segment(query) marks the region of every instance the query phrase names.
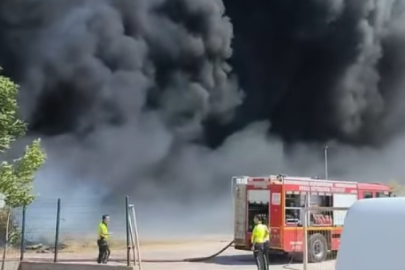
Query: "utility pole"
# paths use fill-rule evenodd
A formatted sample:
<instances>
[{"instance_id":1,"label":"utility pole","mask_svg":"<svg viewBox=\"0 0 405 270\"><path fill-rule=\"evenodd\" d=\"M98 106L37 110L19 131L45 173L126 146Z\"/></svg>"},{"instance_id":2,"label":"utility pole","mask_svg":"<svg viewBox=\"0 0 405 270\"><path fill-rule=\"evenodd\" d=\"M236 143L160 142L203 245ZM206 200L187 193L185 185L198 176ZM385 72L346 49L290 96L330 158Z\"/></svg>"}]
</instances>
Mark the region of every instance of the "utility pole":
<instances>
[{"instance_id":1,"label":"utility pole","mask_svg":"<svg viewBox=\"0 0 405 270\"><path fill-rule=\"evenodd\" d=\"M325 171L325 179L328 179L328 145L326 145L324 149L324 155Z\"/></svg>"}]
</instances>

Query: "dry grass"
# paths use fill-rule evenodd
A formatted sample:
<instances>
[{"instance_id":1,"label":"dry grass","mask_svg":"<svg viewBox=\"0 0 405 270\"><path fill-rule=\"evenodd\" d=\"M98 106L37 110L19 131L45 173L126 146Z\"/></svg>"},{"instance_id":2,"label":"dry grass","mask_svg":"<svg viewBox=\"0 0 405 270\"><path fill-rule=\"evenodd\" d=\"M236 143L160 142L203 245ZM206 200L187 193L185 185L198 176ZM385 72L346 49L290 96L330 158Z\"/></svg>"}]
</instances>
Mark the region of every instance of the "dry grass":
<instances>
[{"instance_id":1,"label":"dry grass","mask_svg":"<svg viewBox=\"0 0 405 270\"><path fill-rule=\"evenodd\" d=\"M97 249L97 244L96 240L92 239L87 239L67 238L69 239L65 239L60 243L64 246L63 247L60 251L61 252L75 252L87 250L92 250ZM110 239L109 242L110 247L116 249L126 249L126 242L125 240L117 239Z\"/></svg>"},{"instance_id":2,"label":"dry grass","mask_svg":"<svg viewBox=\"0 0 405 270\"><path fill-rule=\"evenodd\" d=\"M60 250L60 252L72 253L84 251L97 249L97 245L96 240L88 238L86 239L82 238L82 239L75 238L66 238L61 241L63 245L63 249ZM162 239L156 240L147 239L139 241L142 248L163 248L167 247L178 246L193 243L195 243L196 239ZM116 239L112 238L109 241L110 248L118 250L125 250L127 247L125 239ZM202 239L198 239L198 243L208 243L217 242L221 239L215 238L204 238Z\"/></svg>"},{"instance_id":3,"label":"dry grass","mask_svg":"<svg viewBox=\"0 0 405 270\"><path fill-rule=\"evenodd\" d=\"M63 244L63 249L60 250L60 252L68 252L66 253L74 252L78 252L88 250L92 250L97 249L97 242L93 239L67 239L62 242ZM140 245L143 247L156 247L160 246L179 245L183 244L187 242L193 242L191 241L186 241L166 240L168 241L160 240L153 240L149 241L147 240L145 241L140 241ZM127 245L126 244L126 240L122 239L110 239L109 244L111 249L126 249Z\"/></svg>"}]
</instances>

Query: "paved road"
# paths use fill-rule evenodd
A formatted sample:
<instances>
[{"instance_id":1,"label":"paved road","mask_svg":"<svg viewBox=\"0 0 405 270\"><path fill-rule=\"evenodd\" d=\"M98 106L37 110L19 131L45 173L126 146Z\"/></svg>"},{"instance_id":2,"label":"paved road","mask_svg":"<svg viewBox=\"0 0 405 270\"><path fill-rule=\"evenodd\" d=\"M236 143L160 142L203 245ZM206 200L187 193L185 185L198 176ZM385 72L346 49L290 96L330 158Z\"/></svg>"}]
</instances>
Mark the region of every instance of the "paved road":
<instances>
[{"instance_id":1,"label":"paved road","mask_svg":"<svg viewBox=\"0 0 405 270\"><path fill-rule=\"evenodd\" d=\"M244 251L237 251L231 247L219 256L211 260L204 262L198 262L188 263L184 262L164 263L143 263L143 270L160 270L164 269L183 270L206 270L237 269L252 270L256 269L253 258L250 252ZM141 248L142 259L149 260L153 259L162 260L180 260L185 258L200 257L208 256L222 249L229 241L207 241L209 242L185 243L178 243L171 245L167 244L161 245L149 245ZM94 263L97 250L93 251L73 253L59 253L59 259L64 262L75 262ZM271 262L270 270L279 270L283 269L296 270L304 270L301 263L291 262L287 259L280 260ZM307 270L334 270L334 261L329 261L318 264L310 264ZM122 264L126 253L124 250L112 250L111 264ZM26 254L26 259L31 260L51 260L53 254L34 254ZM114 260L119 260L122 262L114 262Z\"/></svg>"},{"instance_id":2,"label":"paved road","mask_svg":"<svg viewBox=\"0 0 405 270\"><path fill-rule=\"evenodd\" d=\"M235 250L230 247L227 251L215 258L207 262L179 263L167 263L163 264L159 263L144 263L143 266L144 270L159 270L163 269L184 270L207 270L236 269L253 270L257 269L252 256L249 252ZM199 247L190 247L184 248L178 247L174 249L165 251L163 250L145 250L143 256L145 259L150 258L163 258L161 259L172 258L199 257L212 254L223 247L225 243L214 243L210 244L204 244ZM279 270L283 269L296 270L303 270L303 267L301 263L292 262L288 259L280 259L277 261L272 261L270 268L272 270ZM334 270L334 261L328 261L328 262L317 264L312 264L308 266L308 270Z\"/></svg>"}]
</instances>

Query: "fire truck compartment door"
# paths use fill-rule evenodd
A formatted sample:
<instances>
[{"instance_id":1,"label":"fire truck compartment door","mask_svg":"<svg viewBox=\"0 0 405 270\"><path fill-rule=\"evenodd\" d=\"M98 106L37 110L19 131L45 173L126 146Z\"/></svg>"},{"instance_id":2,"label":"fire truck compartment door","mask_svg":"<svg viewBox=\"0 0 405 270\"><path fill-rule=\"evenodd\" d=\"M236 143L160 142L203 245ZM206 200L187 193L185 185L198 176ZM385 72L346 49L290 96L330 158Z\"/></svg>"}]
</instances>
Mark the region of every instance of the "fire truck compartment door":
<instances>
[{"instance_id":1,"label":"fire truck compartment door","mask_svg":"<svg viewBox=\"0 0 405 270\"><path fill-rule=\"evenodd\" d=\"M248 202L255 203L264 203L262 204L270 203L270 192L267 188L266 190L248 190Z\"/></svg>"},{"instance_id":2,"label":"fire truck compartment door","mask_svg":"<svg viewBox=\"0 0 405 270\"><path fill-rule=\"evenodd\" d=\"M357 200L357 194L333 194L333 206L336 207L351 207ZM343 226L344 220L347 213L347 210L334 210L333 213L333 225L336 226Z\"/></svg>"},{"instance_id":3,"label":"fire truck compartment door","mask_svg":"<svg viewBox=\"0 0 405 270\"><path fill-rule=\"evenodd\" d=\"M246 185L241 184L236 186L234 201L234 239L235 243L239 242L243 243L245 242L246 222Z\"/></svg>"}]
</instances>

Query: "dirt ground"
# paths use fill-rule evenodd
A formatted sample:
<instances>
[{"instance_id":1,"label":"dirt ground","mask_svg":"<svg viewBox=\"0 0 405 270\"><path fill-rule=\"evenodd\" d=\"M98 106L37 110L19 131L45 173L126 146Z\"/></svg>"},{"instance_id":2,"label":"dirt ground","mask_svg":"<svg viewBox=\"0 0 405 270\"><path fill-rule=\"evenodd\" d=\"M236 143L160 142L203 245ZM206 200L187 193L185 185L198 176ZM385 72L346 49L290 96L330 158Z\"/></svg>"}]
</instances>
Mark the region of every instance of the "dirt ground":
<instances>
[{"instance_id":1,"label":"dirt ground","mask_svg":"<svg viewBox=\"0 0 405 270\"><path fill-rule=\"evenodd\" d=\"M208 239L210 240L194 242L188 240L183 242L177 241L174 243L166 242L143 244L141 247L141 256L142 260L180 260L185 258L198 257L204 257L215 253L220 250L231 241L228 239ZM180 270L203 270L240 269L257 269L254 263L253 258L250 252L235 250L232 246L224 252L213 259L203 262L194 262L190 263L184 262L159 263L143 262L142 266L143 270L171 269ZM97 254L97 250L80 250L82 251L61 252L57 255L60 262L73 263L73 262L94 263ZM302 270L303 268L301 263L290 262L289 258L280 259L280 258L271 262L270 270L277 270L285 269L298 270ZM119 264L126 264L126 250L112 250L110 265ZM24 259L32 261L52 261L53 257L52 253L45 254L39 253L27 253ZM328 261L323 263L309 265L308 270L334 270L334 261Z\"/></svg>"}]
</instances>

